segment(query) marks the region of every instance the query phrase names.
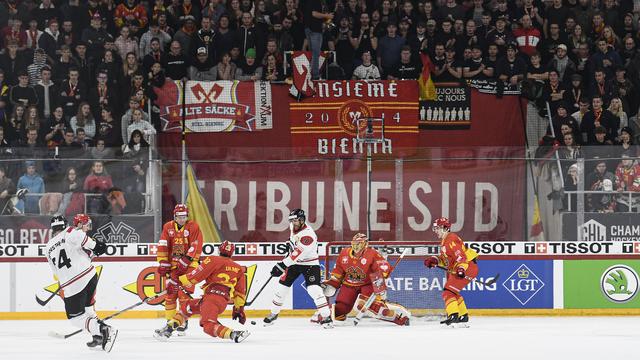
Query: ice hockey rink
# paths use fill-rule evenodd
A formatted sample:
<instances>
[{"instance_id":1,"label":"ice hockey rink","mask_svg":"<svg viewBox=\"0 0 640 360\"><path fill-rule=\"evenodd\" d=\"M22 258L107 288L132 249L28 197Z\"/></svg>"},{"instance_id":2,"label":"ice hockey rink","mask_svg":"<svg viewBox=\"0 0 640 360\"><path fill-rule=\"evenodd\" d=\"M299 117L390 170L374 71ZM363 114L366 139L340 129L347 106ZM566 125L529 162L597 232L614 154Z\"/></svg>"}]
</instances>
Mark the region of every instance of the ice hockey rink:
<instances>
[{"instance_id":1,"label":"ice hockey rink","mask_svg":"<svg viewBox=\"0 0 640 360\"><path fill-rule=\"evenodd\" d=\"M90 338L84 333L65 340L54 338L47 335L51 330L65 333L74 331L67 321L59 320L36 321L0 321L0 359L62 359L66 360L94 358L125 359L193 359L200 356L211 359L304 359L426 359L439 358L518 359L637 359L640 346L640 317L475 317L469 329L444 329L437 322L416 320L407 328L366 319L356 327L337 327L328 331L308 322L308 318L280 318L274 326L265 328L260 325L245 326L253 333L241 344L206 336L193 319L185 337L173 337L167 342L159 342L152 337L153 330L163 324L162 319L144 320L121 319L110 322L120 330L118 339L111 353L88 350L84 343ZM227 324L237 325L228 319L222 319Z\"/></svg>"}]
</instances>

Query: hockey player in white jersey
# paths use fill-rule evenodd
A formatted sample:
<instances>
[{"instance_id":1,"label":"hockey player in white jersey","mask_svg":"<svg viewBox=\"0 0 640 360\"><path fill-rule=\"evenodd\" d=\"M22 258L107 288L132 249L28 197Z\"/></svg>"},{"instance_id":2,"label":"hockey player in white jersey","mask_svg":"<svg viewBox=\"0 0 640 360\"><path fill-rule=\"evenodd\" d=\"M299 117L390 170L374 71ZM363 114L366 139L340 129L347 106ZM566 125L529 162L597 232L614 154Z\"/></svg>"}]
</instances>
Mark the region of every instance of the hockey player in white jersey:
<instances>
[{"instance_id":1,"label":"hockey player in white jersey","mask_svg":"<svg viewBox=\"0 0 640 360\"><path fill-rule=\"evenodd\" d=\"M321 286L321 271L318 258L317 244L318 240L314 230L306 224L306 215L302 209L295 209L290 212L288 219L290 223L290 254L274 266L271 272L271 277L281 277L272 301L271 314L263 319L265 326L272 325L277 318L291 286L300 275L304 275L307 292L313 300L320 315L320 322L324 328L333 328L328 300L324 295Z\"/></svg>"},{"instance_id":2,"label":"hockey player in white jersey","mask_svg":"<svg viewBox=\"0 0 640 360\"><path fill-rule=\"evenodd\" d=\"M47 244L45 251L48 262L59 285L63 294L66 313L67 317L74 326L88 331L94 338L86 345L91 348L101 347L105 352L110 352L116 339L118 331L112 327L101 322L94 309L95 295L98 278L92 263L92 257L101 255L106 252L107 246L104 242L94 240L86 234L91 228L91 219L85 214L77 214L73 220L73 226L67 227L67 220L62 216L54 216L51 220L52 237Z\"/></svg>"}]
</instances>

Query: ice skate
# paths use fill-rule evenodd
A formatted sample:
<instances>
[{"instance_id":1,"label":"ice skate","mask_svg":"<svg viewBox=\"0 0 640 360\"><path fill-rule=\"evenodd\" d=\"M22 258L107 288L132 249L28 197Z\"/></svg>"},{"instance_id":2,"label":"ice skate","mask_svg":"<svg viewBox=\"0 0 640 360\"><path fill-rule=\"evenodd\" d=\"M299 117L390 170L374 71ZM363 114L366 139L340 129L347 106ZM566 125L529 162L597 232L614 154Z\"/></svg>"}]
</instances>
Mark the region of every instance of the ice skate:
<instances>
[{"instance_id":1,"label":"ice skate","mask_svg":"<svg viewBox=\"0 0 640 360\"><path fill-rule=\"evenodd\" d=\"M118 330L111 326L104 324L100 324L100 330L102 334L102 349L106 352L110 352L112 349L117 338Z\"/></svg>"},{"instance_id":2,"label":"ice skate","mask_svg":"<svg viewBox=\"0 0 640 360\"><path fill-rule=\"evenodd\" d=\"M153 337L160 341L167 341L171 336L172 335L175 328L173 323L168 322L164 327L160 329L155 329Z\"/></svg>"},{"instance_id":3,"label":"ice skate","mask_svg":"<svg viewBox=\"0 0 640 360\"><path fill-rule=\"evenodd\" d=\"M243 331L232 331L230 335L230 339L237 343L239 343L245 340L250 334L250 332L245 330Z\"/></svg>"},{"instance_id":4,"label":"ice skate","mask_svg":"<svg viewBox=\"0 0 640 360\"><path fill-rule=\"evenodd\" d=\"M468 314L465 314L459 317L457 323L454 325L458 328L469 328L469 318Z\"/></svg>"},{"instance_id":5,"label":"ice skate","mask_svg":"<svg viewBox=\"0 0 640 360\"><path fill-rule=\"evenodd\" d=\"M103 339L101 335L93 335L92 340L92 341L86 343L86 344L89 348L93 350L97 350L101 349L103 341Z\"/></svg>"},{"instance_id":6,"label":"ice skate","mask_svg":"<svg viewBox=\"0 0 640 360\"><path fill-rule=\"evenodd\" d=\"M275 321L278 317L278 314L271 314L269 315L263 319L264 327L273 325Z\"/></svg>"},{"instance_id":7,"label":"ice skate","mask_svg":"<svg viewBox=\"0 0 640 360\"><path fill-rule=\"evenodd\" d=\"M330 318L322 319L320 321L320 325L325 329L332 329L334 328L332 319L329 317Z\"/></svg>"},{"instance_id":8,"label":"ice skate","mask_svg":"<svg viewBox=\"0 0 640 360\"><path fill-rule=\"evenodd\" d=\"M457 323L459 318L458 313L455 313L451 314L444 320L439 323L443 325L444 325L448 328L455 328L455 324Z\"/></svg>"},{"instance_id":9,"label":"ice skate","mask_svg":"<svg viewBox=\"0 0 640 360\"><path fill-rule=\"evenodd\" d=\"M188 320L186 320L184 324L175 328L176 334L178 336L184 336L186 335L186 331L188 328Z\"/></svg>"}]
</instances>

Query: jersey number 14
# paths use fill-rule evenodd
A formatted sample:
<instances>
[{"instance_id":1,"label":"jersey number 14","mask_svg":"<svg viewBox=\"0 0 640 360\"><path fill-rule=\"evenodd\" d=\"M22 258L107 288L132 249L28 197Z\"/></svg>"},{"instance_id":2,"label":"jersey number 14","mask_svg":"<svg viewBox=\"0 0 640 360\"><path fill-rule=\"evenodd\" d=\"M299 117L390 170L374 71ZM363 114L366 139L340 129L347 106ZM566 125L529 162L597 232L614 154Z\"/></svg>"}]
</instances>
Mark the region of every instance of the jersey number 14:
<instances>
[{"instance_id":1,"label":"jersey number 14","mask_svg":"<svg viewBox=\"0 0 640 360\"><path fill-rule=\"evenodd\" d=\"M59 254L57 261L54 257L52 260L53 264L58 266L57 267L60 269L64 267L70 268L71 266L71 262L69 258L67 257L66 250L62 249Z\"/></svg>"}]
</instances>

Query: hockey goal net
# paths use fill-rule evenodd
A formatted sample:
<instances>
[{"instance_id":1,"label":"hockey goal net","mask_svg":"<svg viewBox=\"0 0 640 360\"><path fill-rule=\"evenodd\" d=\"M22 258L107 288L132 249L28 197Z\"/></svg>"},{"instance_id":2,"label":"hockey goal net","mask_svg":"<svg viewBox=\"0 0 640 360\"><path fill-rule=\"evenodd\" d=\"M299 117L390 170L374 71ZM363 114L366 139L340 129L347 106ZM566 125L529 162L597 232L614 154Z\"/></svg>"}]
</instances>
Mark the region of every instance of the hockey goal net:
<instances>
[{"instance_id":1,"label":"hockey goal net","mask_svg":"<svg viewBox=\"0 0 640 360\"><path fill-rule=\"evenodd\" d=\"M406 250L405 256L398 264L387 281L387 300L401 305L410 310L413 316L429 318L438 318L444 315L444 305L441 294L446 278L446 273L441 269L435 268L429 269L424 266L424 261L427 257L438 254L440 244L435 242L412 242L389 241L385 242L369 242L369 246L379 251L389 262L393 266L402 253ZM341 250L352 245L348 242L331 242L326 245L325 262L325 278L329 278L338 256Z\"/></svg>"}]
</instances>

